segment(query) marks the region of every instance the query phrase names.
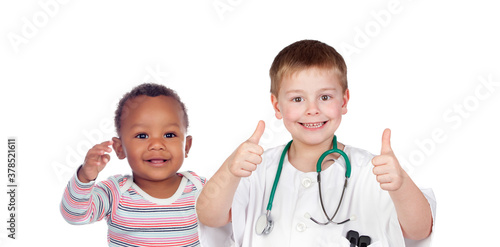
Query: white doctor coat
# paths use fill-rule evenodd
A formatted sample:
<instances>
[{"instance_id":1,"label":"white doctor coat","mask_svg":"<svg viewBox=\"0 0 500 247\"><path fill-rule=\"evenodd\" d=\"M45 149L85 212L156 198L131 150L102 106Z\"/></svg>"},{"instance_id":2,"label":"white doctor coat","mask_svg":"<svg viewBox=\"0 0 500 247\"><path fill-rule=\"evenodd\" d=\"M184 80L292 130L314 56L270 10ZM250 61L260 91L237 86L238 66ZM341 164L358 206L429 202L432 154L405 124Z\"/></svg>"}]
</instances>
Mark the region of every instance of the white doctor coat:
<instances>
[{"instance_id":1,"label":"white doctor coat","mask_svg":"<svg viewBox=\"0 0 500 247\"><path fill-rule=\"evenodd\" d=\"M394 206L388 192L381 189L372 170L371 160L374 156L366 151L346 145L344 151L350 159L352 170L340 209L333 221L340 222L353 216L357 218L342 225L330 224L325 226L316 224L308 218L308 214L320 222L327 222L320 204L316 172L305 173L298 170L290 164L286 156L272 207L271 216L274 222L274 227L271 233L267 235L256 235L255 230L255 225L258 218L265 213L278 165L284 145L266 151L263 155L263 161L250 177L242 179L235 194L232 206L232 223L220 229L211 228L200 225L200 239L202 246L241 246L245 247L258 246L350 246L348 241L345 237L349 230L357 231L360 235L365 235L371 237L371 247L384 246L406 246ZM335 211L339 202L345 178L345 161L340 157L334 164L321 172L323 201L330 218ZM435 200L432 190L422 190L430 204L434 219L435 211Z\"/></svg>"}]
</instances>

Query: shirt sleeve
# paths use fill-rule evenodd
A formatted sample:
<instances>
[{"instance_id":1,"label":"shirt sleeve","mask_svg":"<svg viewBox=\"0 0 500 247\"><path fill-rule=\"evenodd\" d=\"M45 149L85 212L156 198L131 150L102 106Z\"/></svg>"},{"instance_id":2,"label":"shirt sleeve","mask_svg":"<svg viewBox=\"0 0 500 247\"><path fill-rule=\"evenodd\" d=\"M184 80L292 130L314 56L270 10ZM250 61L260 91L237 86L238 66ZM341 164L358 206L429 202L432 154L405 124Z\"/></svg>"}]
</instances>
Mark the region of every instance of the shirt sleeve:
<instances>
[{"instance_id":1,"label":"shirt sleeve","mask_svg":"<svg viewBox=\"0 0 500 247\"><path fill-rule=\"evenodd\" d=\"M112 203L112 186L112 181L107 180L96 185L94 181L87 183L83 183L79 181L76 172L68 183L64 192L60 208L61 213L63 217L68 223L78 225L92 223L103 219L110 212ZM119 193L119 189L115 192Z\"/></svg>"},{"instance_id":2,"label":"shirt sleeve","mask_svg":"<svg viewBox=\"0 0 500 247\"><path fill-rule=\"evenodd\" d=\"M243 244L244 240L243 240L245 233L247 222L248 216L249 198L251 197L250 180L253 178L247 177L241 179L238 187L235 193L232 205L232 216L231 214L232 221L231 223L232 237L237 245L240 246Z\"/></svg>"}]
</instances>

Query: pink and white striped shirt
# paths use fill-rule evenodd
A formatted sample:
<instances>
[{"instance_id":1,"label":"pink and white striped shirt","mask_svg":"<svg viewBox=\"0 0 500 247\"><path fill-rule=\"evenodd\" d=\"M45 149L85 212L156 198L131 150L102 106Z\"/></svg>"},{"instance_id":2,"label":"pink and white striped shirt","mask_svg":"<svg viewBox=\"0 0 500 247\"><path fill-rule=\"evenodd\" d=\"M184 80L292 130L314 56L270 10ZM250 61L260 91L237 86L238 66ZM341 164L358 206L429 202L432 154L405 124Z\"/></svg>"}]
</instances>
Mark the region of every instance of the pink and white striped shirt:
<instances>
[{"instance_id":1,"label":"pink and white striped shirt","mask_svg":"<svg viewBox=\"0 0 500 247\"><path fill-rule=\"evenodd\" d=\"M86 224L95 222L106 218L108 226L108 242L110 246L199 246L198 225L195 209L195 203L197 195L205 183L205 179L198 176L193 172L185 172L177 174L183 178L178 189L172 197L165 199L160 199L152 197L139 188L133 181L131 176L116 175L96 184L95 182L85 183L80 182L75 174L68 183L61 202L61 212L66 221L72 224Z\"/></svg>"}]
</instances>

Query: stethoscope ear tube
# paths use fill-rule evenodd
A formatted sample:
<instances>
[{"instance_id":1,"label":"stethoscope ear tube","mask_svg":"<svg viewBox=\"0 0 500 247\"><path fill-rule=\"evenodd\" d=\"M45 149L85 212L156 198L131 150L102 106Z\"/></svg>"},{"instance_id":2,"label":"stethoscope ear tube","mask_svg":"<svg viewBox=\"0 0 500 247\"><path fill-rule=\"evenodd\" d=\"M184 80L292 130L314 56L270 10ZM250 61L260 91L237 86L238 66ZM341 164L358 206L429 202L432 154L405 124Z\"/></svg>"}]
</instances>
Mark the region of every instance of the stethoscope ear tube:
<instances>
[{"instance_id":1,"label":"stethoscope ear tube","mask_svg":"<svg viewBox=\"0 0 500 247\"><path fill-rule=\"evenodd\" d=\"M318 169L316 169L318 174L322 171L321 167L324 160L327 156L333 153L338 153L344 158L346 165L346 169L345 176L346 178L350 178L351 172L351 165L348 157L345 152L337 148L337 141L336 136L334 136L333 143L333 149L327 151L322 154L318 160L316 167Z\"/></svg>"},{"instance_id":2,"label":"stethoscope ear tube","mask_svg":"<svg viewBox=\"0 0 500 247\"><path fill-rule=\"evenodd\" d=\"M321 206L324 214L328 222L324 223L320 222L311 217L310 219L316 223L322 225L326 225L330 223L343 224L351 220L347 219L341 222L334 222L333 220L337 214L339 210L343 200L344 195L348 180L351 174L351 167L349 159L345 152L337 148L337 140L335 135L333 141L333 148L323 153L318 160L317 165L317 173L318 189ZM333 153L338 153L344 158L346 165L345 181L344 184L340 200L334 213L332 217L329 216L325 209L322 196L321 185L321 166L324 160L328 155Z\"/></svg>"}]
</instances>

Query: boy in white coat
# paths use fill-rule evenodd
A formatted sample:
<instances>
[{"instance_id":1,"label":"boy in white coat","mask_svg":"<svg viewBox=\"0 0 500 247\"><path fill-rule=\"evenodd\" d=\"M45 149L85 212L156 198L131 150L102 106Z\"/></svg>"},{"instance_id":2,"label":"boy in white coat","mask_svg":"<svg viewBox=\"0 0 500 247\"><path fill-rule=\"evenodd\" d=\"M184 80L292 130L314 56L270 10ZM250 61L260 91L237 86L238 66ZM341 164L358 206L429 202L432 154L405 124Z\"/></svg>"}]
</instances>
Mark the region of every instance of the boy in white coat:
<instances>
[{"instance_id":1,"label":"boy in white coat","mask_svg":"<svg viewBox=\"0 0 500 247\"><path fill-rule=\"evenodd\" d=\"M230 223L231 240L238 246L351 246L345 235L351 230L370 237L372 246L405 246L404 238L417 240L427 238L432 232L434 200L431 190L425 196L401 167L390 146L390 130L386 129L382 136L382 146L380 155L372 155L366 151L333 141L343 115L347 113L347 104L349 100L345 62L335 49L318 41L304 40L292 44L282 50L276 57L270 70L271 82L271 101L277 118L282 120L293 139L288 149L282 146L265 151L258 144L265 128L261 120L253 135L233 152L204 188L197 202L197 211L200 223L210 227L221 227ZM316 163L322 154L335 146L347 154L352 165L351 176L343 193L346 165L344 159L337 153L329 154L321 165L321 188L325 210L321 207L317 181ZM277 186L270 216L275 224L270 234L260 234L256 229L259 216L266 214L266 209L276 175L280 177ZM284 159L281 173L277 174L280 158L283 153ZM212 242L227 243L228 239L212 239ZM333 218L336 209L343 194L342 204ZM347 219L352 219L344 224L335 224ZM333 217L331 224L317 224L329 222L329 217Z\"/></svg>"}]
</instances>

